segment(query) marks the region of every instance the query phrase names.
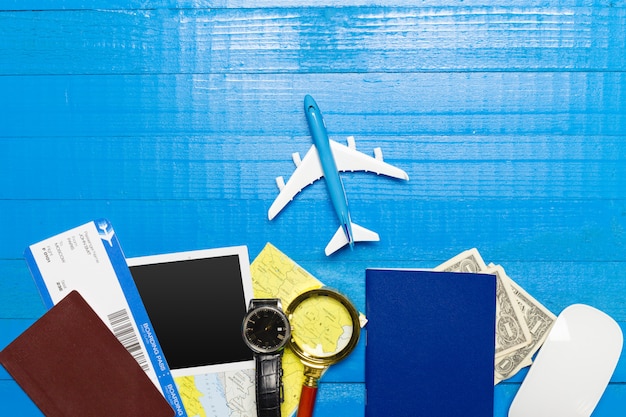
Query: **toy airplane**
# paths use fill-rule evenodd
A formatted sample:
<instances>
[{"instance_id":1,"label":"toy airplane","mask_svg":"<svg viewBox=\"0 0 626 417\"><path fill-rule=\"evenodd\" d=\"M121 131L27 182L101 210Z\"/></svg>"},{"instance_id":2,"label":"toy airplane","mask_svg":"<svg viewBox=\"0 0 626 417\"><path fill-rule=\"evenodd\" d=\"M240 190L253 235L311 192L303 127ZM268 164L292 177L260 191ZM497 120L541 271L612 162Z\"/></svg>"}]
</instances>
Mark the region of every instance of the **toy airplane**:
<instances>
[{"instance_id":1,"label":"toy airplane","mask_svg":"<svg viewBox=\"0 0 626 417\"><path fill-rule=\"evenodd\" d=\"M348 244L353 248L354 242L365 241L379 241L378 234L352 222L345 192L339 173L341 171L360 171L373 172L400 179L409 180L406 172L383 161L381 148L374 149L374 158L360 152L355 149L354 137L348 137L348 147L329 139L321 113L315 101L310 95L306 95L304 101L305 114L313 138L314 144L302 160L297 152L292 155L296 168L286 185L282 176L276 178L280 193L269 209L268 216L271 220L304 188L324 176L334 209L340 222L340 227L326 247L325 252L327 256Z\"/></svg>"}]
</instances>

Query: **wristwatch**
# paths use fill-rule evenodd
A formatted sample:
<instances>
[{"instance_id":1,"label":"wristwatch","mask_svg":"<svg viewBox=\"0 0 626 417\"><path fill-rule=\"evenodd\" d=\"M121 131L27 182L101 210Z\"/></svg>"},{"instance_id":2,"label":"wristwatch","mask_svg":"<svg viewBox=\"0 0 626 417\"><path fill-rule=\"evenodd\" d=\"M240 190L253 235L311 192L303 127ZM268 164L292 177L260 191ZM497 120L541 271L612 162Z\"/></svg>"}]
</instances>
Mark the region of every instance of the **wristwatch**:
<instances>
[{"instance_id":1,"label":"wristwatch","mask_svg":"<svg viewBox=\"0 0 626 417\"><path fill-rule=\"evenodd\" d=\"M256 403L258 417L281 417L280 405L284 399L282 381L282 357L283 351L291 336L291 329L288 319L283 310L279 299L251 299L248 310L243 322L242 330L244 341L254 354L256 373Z\"/></svg>"}]
</instances>

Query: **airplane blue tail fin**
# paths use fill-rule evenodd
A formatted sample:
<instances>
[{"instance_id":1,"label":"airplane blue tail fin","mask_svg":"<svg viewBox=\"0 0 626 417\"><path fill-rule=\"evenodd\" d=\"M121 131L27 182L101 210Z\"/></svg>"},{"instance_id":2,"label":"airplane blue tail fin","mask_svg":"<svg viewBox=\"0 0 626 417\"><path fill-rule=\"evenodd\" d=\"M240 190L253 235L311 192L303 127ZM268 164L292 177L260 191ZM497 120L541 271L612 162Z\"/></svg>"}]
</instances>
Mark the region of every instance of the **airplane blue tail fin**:
<instances>
[{"instance_id":1,"label":"airplane blue tail fin","mask_svg":"<svg viewBox=\"0 0 626 417\"><path fill-rule=\"evenodd\" d=\"M325 249L325 254L328 256L335 252L347 244L351 243L346 235L342 226L340 226L329 243L328 244ZM351 222L352 236L353 234L352 242L371 241L379 241L379 236L377 233Z\"/></svg>"}]
</instances>

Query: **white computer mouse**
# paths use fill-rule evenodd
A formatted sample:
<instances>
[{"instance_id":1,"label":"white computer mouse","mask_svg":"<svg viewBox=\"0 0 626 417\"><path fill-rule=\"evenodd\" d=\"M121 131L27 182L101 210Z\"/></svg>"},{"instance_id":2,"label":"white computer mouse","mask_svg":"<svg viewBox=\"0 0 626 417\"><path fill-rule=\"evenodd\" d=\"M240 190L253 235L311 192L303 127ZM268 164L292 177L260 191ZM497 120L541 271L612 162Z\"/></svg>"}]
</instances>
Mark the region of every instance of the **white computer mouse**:
<instances>
[{"instance_id":1,"label":"white computer mouse","mask_svg":"<svg viewBox=\"0 0 626 417\"><path fill-rule=\"evenodd\" d=\"M508 417L590 417L606 388L614 371L622 351L623 337L620 327L611 317L596 308L582 304L574 304L563 310L555 322L513 401L509 410Z\"/></svg>"}]
</instances>

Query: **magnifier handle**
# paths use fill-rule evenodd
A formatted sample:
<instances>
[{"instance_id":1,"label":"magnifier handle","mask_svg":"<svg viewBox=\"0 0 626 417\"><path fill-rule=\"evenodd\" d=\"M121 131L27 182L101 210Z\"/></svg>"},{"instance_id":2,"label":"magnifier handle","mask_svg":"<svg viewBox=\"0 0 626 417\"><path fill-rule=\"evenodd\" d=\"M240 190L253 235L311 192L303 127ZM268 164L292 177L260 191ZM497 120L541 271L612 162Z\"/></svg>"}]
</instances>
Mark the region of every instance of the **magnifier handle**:
<instances>
[{"instance_id":1,"label":"magnifier handle","mask_svg":"<svg viewBox=\"0 0 626 417\"><path fill-rule=\"evenodd\" d=\"M313 413L314 407L317 391L317 387L311 387L303 384L302 388L298 410L297 417L312 417Z\"/></svg>"}]
</instances>

